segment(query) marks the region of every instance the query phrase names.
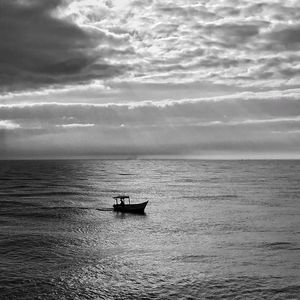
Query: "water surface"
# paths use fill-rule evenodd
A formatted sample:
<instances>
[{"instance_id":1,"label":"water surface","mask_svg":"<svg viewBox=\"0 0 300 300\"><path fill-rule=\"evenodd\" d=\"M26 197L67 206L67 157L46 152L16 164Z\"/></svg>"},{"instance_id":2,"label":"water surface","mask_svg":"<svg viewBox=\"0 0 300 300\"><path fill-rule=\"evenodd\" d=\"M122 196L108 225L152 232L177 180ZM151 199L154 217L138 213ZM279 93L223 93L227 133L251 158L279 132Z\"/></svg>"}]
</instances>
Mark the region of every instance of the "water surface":
<instances>
[{"instance_id":1,"label":"water surface","mask_svg":"<svg viewBox=\"0 0 300 300\"><path fill-rule=\"evenodd\" d=\"M300 161L205 161L163 160L59 160L55 161L0 161L0 299L298 299L300 291L299 264L300 260L299 225ZM112 196L123 192L131 195L133 201L140 202L149 200L145 215L120 214L112 211Z\"/></svg>"}]
</instances>

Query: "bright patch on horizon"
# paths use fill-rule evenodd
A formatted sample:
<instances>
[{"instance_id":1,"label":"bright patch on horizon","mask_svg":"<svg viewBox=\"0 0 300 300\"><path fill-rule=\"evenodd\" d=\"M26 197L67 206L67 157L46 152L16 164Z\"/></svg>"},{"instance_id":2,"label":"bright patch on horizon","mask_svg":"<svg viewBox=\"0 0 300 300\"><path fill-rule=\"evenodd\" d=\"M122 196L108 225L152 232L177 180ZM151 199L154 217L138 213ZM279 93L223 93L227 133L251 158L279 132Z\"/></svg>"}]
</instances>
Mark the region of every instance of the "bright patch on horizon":
<instances>
[{"instance_id":1,"label":"bright patch on horizon","mask_svg":"<svg viewBox=\"0 0 300 300\"><path fill-rule=\"evenodd\" d=\"M20 128L20 125L10 120L0 120L0 130L3 129L8 130L12 130Z\"/></svg>"},{"instance_id":2,"label":"bright patch on horizon","mask_svg":"<svg viewBox=\"0 0 300 300\"><path fill-rule=\"evenodd\" d=\"M86 124L76 123L72 123L70 124L64 124L56 125L56 127L69 128L80 128L93 127L96 125L94 124Z\"/></svg>"}]
</instances>

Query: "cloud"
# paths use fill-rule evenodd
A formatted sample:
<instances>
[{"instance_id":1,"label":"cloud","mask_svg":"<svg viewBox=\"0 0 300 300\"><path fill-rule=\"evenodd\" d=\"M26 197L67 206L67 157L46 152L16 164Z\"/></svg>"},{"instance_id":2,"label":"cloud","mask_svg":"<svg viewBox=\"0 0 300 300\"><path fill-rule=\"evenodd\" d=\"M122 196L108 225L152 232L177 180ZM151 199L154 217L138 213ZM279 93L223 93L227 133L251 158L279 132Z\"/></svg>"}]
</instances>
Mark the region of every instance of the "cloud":
<instances>
[{"instance_id":1,"label":"cloud","mask_svg":"<svg viewBox=\"0 0 300 300\"><path fill-rule=\"evenodd\" d=\"M230 23L216 24L218 25L213 24L205 27L205 32L210 38L219 40L223 43L223 47L230 47L239 48L240 46L245 47L244 42L249 42L251 38L253 38L259 34L259 29L262 25L258 23L253 25L251 22L245 22L238 24L231 22Z\"/></svg>"},{"instance_id":2,"label":"cloud","mask_svg":"<svg viewBox=\"0 0 300 300\"><path fill-rule=\"evenodd\" d=\"M214 91L213 85L223 85L238 89L249 89L293 87L300 76L296 66L299 61L297 57L300 8L298 1L254 1L250 2L225 0L220 2L212 1L203 1L199 3L189 3L179 0L171 2L161 1L120 1L104 2L92 0L88 1L65 1L61 0L33 1L2 0L0 27L1 42L0 49L0 91L7 92L42 89L46 86L53 88L60 88L66 85L84 85L94 80L104 80L108 86L120 82L127 82L150 85L157 84L172 84L208 83ZM282 62L290 57L290 63L283 66ZM270 61L279 61L270 68Z\"/></svg>"},{"instance_id":3,"label":"cloud","mask_svg":"<svg viewBox=\"0 0 300 300\"><path fill-rule=\"evenodd\" d=\"M2 153L14 150L15 154L35 152L54 155L59 152L108 154L113 153L174 154L220 151L295 151L298 145L300 77L299 32L300 2L294 0L250 1L236 0L208 1L156 1L39 0L0 0L0 109Z\"/></svg>"},{"instance_id":4,"label":"cloud","mask_svg":"<svg viewBox=\"0 0 300 300\"><path fill-rule=\"evenodd\" d=\"M300 45L300 24L295 23L297 24L289 24L279 25L274 28L269 34L268 36L270 40L270 43L269 48L273 49L290 50L298 50Z\"/></svg>"},{"instance_id":5,"label":"cloud","mask_svg":"<svg viewBox=\"0 0 300 300\"><path fill-rule=\"evenodd\" d=\"M0 130L13 130L21 127L20 126L20 125L10 120L0 120Z\"/></svg>"},{"instance_id":6,"label":"cloud","mask_svg":"<svg viewBox=\"0 0 300 300\"><path fill-rule=\"evenodd\" d=\"M22 129L43 128L48 131L54 128L83 128L93 127L98 128L99 132L105 130L134 129L152 130L156 128L185 128L198 127L217 128L221 129L237 127L244 128L262 128L277 127L282 128L299 126L300 106L298 91L291 90L287 92L240 93L235 95L197 99L149 101L126 103L108 103L104 104L82 103L41 103L0 105L0 118L6 118L21 125Z\"/></svg>"},{"instance_id":7,"label":"cloud","mask_svg":"<svg viewBox=\"0 0 300 300\"><path fill-rule=\"evenodd\" d=\"M56 13L64 4L63 0L31 1L1 0L0 21L0 91L7 92L16 90L37 89L44 86L51 85L72 84L84 82L94 79L110 78L118 75L125 71L126 67L117 64L113 65L105 61L105 57L100 55L96 49L101 44L114 47L115 44L121 43L122 39L115 35L93 28L84 28L66 19L56 17Z\"/></svg>"},{"instance_id":8,"label":"cloud","mask_svg":"<svg viewBox=\"0 0 300 300\"><path fill-rule=\"evenodd\" d=\"M93 127L96 125L94 124L89 124L75 123L71 123L69 124L64 124L56 125L56 127L67 128L80 128Z\"/></svg>"}]
</instances>

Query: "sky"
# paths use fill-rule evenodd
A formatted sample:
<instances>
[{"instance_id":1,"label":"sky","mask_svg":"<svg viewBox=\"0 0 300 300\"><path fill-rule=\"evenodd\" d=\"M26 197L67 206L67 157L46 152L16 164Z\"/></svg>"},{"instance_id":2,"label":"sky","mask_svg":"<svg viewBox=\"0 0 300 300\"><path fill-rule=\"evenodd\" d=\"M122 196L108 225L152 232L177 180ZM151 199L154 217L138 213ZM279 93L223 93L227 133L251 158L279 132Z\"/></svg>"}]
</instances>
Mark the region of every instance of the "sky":
<instances>
[{"instance_id":1,"label":"sky","mask_svg":"<svg viewBox=\"0 0 300 300\"><path fill-rule=\"evenodd\" d=\"M300 0L221 0L217 1L106 0L0 0L0 159L97 157L144 158L300 158Z\"/></svg>"}]
</instances>

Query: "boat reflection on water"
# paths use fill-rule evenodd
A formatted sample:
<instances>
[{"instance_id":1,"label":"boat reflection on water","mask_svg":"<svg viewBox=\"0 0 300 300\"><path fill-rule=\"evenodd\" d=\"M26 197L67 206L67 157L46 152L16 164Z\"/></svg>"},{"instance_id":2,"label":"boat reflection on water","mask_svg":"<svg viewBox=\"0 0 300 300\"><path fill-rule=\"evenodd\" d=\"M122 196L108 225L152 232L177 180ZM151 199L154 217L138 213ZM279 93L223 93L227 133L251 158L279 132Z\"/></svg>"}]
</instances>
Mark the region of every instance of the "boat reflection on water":
<instances>
[{"instance_id":1,"label":"boat reflection on water","mask_svg":"<svg viewBox=\"0 0 300 300\"><path fill-rule=\"evenodd\" d=\"M114 211L125 213L125 212L130 213L140 214L144 214L144 212L145 208L148 203L148 201L140 203L132 204L130 202L130 197L127 195L119 195L112 198L115 199L116 203L113 206ZM124 203L127 201L128 201L128 203Z\"/></svg>"}]
</instances>

